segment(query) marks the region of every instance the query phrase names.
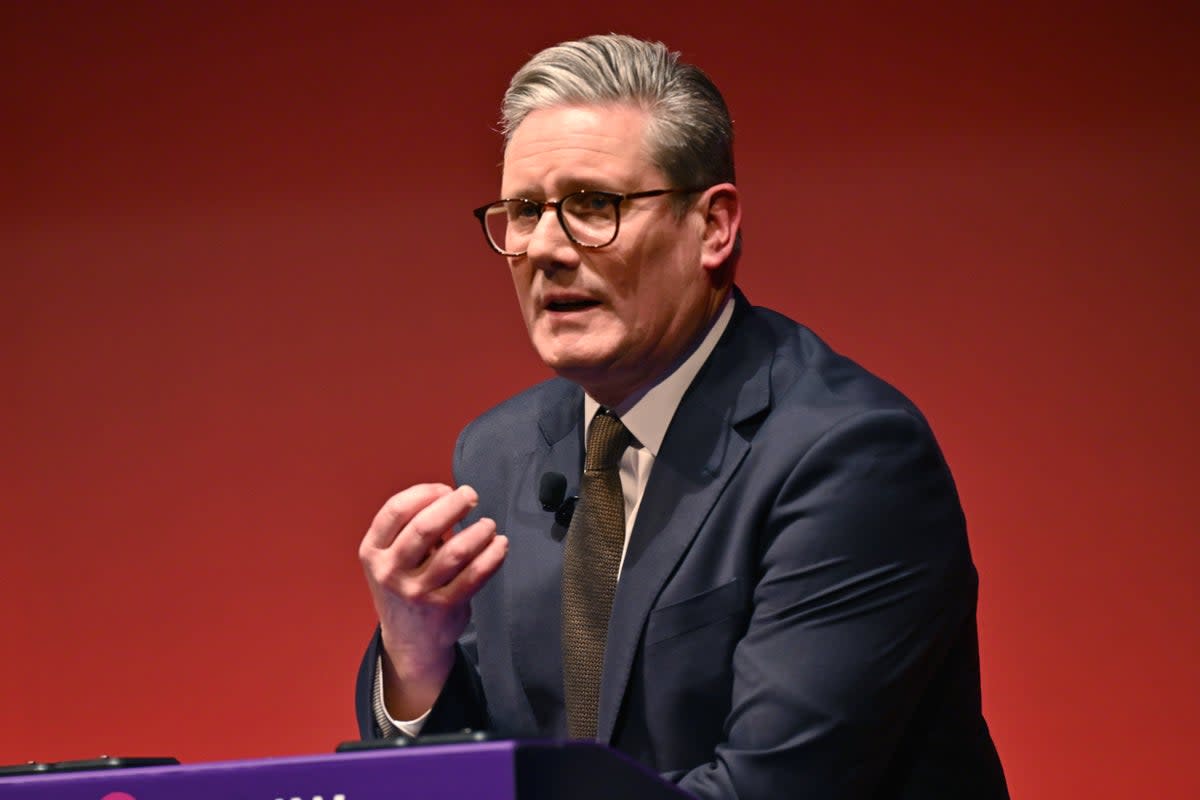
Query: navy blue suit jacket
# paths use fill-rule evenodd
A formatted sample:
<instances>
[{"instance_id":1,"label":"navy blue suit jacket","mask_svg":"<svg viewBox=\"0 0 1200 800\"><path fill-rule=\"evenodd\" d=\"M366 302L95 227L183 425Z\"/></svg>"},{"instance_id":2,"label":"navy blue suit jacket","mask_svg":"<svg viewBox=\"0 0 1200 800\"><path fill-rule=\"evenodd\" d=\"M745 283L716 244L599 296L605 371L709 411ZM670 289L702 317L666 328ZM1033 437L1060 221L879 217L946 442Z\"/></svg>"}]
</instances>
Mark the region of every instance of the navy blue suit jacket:
<instances>
[{"instance_id":1,"label":"navy blue suit jacket","mask_svg":"<svg viewBox=\"0 0 1200 800\"><path fill-rule=\"evenodd\" d=\"M739 293L732 322L677 409L655 462L629 542L612 611L600 696L598 739L650 766L701 798L1005 798L1005 779L981 711L975 614L977 578L953 481L924 417L903 395L827 347L811 331L771 311L751 307ZM565 734L559 608L564 529L538 503L539 476L554 470L577 482L583 464L582 390L562 379L538 385L479 417L462 432L455 453L455 480L475 486L481 499L475 514L492 517L511 541L506 563L476 597L454 671L427 724L426 733L485 726L518 735L559 737ZM369 710L378 636L360 669L357 696L361 733L379 735Z\"/></svg>"}]
</instances>

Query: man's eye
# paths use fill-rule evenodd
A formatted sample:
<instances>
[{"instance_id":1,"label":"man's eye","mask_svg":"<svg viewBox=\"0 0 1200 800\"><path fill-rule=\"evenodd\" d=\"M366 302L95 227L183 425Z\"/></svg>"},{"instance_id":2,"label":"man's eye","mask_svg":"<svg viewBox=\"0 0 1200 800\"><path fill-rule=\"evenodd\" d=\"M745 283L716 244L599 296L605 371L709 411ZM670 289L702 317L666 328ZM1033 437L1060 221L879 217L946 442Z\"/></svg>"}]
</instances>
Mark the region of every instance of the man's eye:
<instances>
[{"instance_id":1,"label":"man's eye","mask_svg":"<svg viewBox=\"0 0 1200 800\"><path fill-rule=\"evenodd\" d=\"M537 204L530 202L509 203L509 214L512 219L526 220L536 219L539 215L540 208Z\"/></svg>"},{"instance_id":2,"label":"man's eye","mask_svg":"<svg viewBox=\"0 0 1200 800\"><path fill-rule=\"evenodd\" d=\"M610 196L604 194L595 192L587 192L580 195L580 206L582 210L594 212L604 212L611 207L612 204Z\"/></svg>"},{"instance_id":3,"label":"man's eye","mask_svg":"<svg viewBox=\"0 0 1200 800\"><path fill-rule=\"evenodd\" d=\"M580 192L569 197L565 208L571 215L581 219L590 219L605 218L611 215L613 205L611 195L599 192Z\"/></svg>"}]
</instances>

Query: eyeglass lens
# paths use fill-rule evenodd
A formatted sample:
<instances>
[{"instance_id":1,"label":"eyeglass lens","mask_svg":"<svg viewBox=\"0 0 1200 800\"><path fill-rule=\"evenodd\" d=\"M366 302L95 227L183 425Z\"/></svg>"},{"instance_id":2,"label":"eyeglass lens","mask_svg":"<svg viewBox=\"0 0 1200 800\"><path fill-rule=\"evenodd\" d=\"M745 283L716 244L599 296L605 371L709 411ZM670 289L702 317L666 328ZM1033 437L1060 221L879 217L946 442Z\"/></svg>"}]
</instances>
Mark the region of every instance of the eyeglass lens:
<instances>
[{"instance_id":1,"label":"eyeglass lens","mask_svg":"<svg viewBox=\"0 0 1200 800\"><path fill-rule=\"evenodd\" d=\"M615 237L618 223L617 208L613 194L585 191L569 195L560 200L558 217L570 237L580 245L595 247L607 244ZM499 201L486 209L485 218L487 232L492 242L503 251L510 253L525 252L542 215L541 203L522 200Z\"/></svg>"}]
</instances>

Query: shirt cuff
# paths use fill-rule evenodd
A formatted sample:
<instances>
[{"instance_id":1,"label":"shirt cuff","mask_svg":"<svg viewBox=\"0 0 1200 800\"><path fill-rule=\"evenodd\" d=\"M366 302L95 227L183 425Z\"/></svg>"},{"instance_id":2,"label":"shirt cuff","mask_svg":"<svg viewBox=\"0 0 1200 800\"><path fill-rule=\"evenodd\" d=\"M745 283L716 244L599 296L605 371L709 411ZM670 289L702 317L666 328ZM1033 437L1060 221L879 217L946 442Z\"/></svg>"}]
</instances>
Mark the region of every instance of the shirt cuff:
<instances>
[{"instance_id":1,"label":"shirt cuff","mask_svg":"<svg viewBox=\"0 0 1200 800\"><path fill-rule=\"evenodd\" d=\"M383 669L382 656L378 656L376 665L374 687L373 708L375 719L383 738L394 738L398 733L410 737L415 737L419 735L432 710L428 710L415 719L405 721L397 720L390 715L384 702L383 689Z\"/></svg>"}]
</instances>

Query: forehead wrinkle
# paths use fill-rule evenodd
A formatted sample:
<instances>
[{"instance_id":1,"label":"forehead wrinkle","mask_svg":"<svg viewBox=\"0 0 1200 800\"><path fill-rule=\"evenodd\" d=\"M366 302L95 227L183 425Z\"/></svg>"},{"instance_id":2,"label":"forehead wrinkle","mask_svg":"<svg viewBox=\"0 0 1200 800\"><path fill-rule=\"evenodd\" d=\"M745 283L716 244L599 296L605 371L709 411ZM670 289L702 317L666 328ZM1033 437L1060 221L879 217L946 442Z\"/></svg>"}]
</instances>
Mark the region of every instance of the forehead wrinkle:
<instances>
[{"instance_id":1,"label":"forehead wrinkle","mask_svg":"<svg viewBox=\"0 0 1200 800\"><path fill-rule=\"evenodd\" d=\"M594 187L628 190L635 187L619 185L633 180L641 173L655 168L646 156L643 134L632 142L621 119L612 117L612 110L587 108L556 108L532 113L517 129L506 151L502 179L505 195L532 191L552 193L593 187L597 181L607 185ZM546 129L546 114L556 115L560 124ZM605 128L606 123L614 126L611 131ZM644 134L644 123L637 133Z\"/></svg>"},{"instance_id":2,"label":"forehead wrinkle","mask_svg":"<svg viewBox=\"0 0 1200 800\"><path fill-rule=\"evenodd\" d=\"M502 181L507 186L510 181L515 181L521 186L548 190L567 189L568 185L593 180L601 180L606 183L626 181L644 164L632 163L622 154L617 154L606 148L563 143L565 144L517 154L515 158L506 159ZM570 185L571 189L584 188Z\"/></svg>"}]
</instances>

